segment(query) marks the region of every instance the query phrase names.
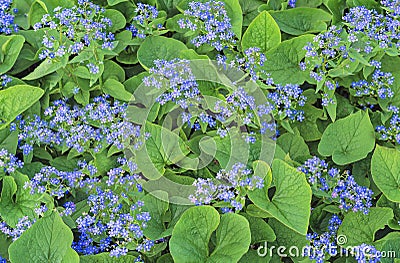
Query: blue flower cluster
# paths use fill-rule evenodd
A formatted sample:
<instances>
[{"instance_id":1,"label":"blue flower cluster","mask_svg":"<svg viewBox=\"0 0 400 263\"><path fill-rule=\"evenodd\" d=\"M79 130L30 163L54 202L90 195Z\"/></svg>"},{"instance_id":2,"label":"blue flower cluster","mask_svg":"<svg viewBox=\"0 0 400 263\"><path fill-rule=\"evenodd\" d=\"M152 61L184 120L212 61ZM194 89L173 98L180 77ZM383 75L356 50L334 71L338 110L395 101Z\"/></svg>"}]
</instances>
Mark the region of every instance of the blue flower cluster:
<instances>
[{"instance_id":1,"label":"blue flower cluster","mask_svg":"<svg viewBox=\"0 0 400 263\"><path fill-rule=\"evenodd\" d=\"M184 17L177 22L181 29L188 29L198 34L190 41L197 47L199 47L205 44L208 44L215 48L218 52L226 48L232 48L236 41L235 35L232 29L231 21L227 14L225 7L225 3L220 1L209 1L204 3L198 2L189 2L189 9L184 11Z\"/></svg>"},{"instance_id":2,"label":"blue flower cluster","mask_svg":"<svg viewBox=\"0 0 400 263\"><path fill-rule=\"evenodd\" d=\"M162 24L153 25L153 21L158 18L159 13L156 7L155 7L151 5L141 3L137 3L137 7L135 10L135 15L132 22L126 29L130 31L132 33L132 37L143 38L145 38L147 33L152 31L153 27L157 27L155 28L158 29L162 28Z\"/></svg>"},{"instance_id":3,"label":"blue flower cluster","mask_svg":"<svg viewBox=\"0 0 400 263\"><path fill-rule=\"evenodd\" d=\"M323 233L319 235L317 233L307 234L306 238L310 241L310 245L306 247L304 256L308 256L311 260L315 260L318 263L324 263L327 254L332 255L337 255L338 251L338 248L336 244L337 236L337 232L339 227L342 223L342 221L337 215L333 215L329 221L328 227L328 231Z\"/></svg>"},{"instance_id":4,"label":"blue flower cluster","mask_svg":"<svg viewBox=\"0 0 400 263\"><path fill-rule=\"evenodd\" d=\"M147 222L151 219L149 213L141 211L144 204L139 198L142 194L142 186L136 182L139 178L139 175L135 174L136 165L124 158L118 158L118 162L123 166L110 169L102 182L94 176L97 169L84 161L79 164L83 170L92 174L91 179L86 179L79 183L79 187L82 187L88 195L87 202L89 206L89 211L81 215L76 221L78 230L80 234L79 240L73 243L73 248L77 251L84 254L95 254L106 251L110 251L110 255L116 257L127 254L128 250L127 246L138 251L148 252L154 244L155 241L144 239L143 229L147 226ZM75 208L75 204L68 202L64 204L64 214L71 213ZM137 200L132 206L132 200ZM133 248L132 244L137 244Z\"/></svg>"},{"instance_id":5,"label":"blue flower cluster","mask_svg":"<svg viewBox=\"0 0 400 263\"><path fill-rule=\"evenodd\" d=\"M2 0L0 3L0 33L11 34L14 30L14 32L18 32L18 25L14 23L14 16L18 11L19 10L15 8L11 10L12 0ZM14 14L10 13L13 12Z\"/></svg>"},{"instance_id":6,"label":"blue flower cluster","mask_svg":"<svg viewBox=\"0 0 400 263\"><path fill-rule=\"evenodd\" d=\"M104 16L105 9L92 3L88 0L78 0L78 5L71 8L65 8L59 7L55 8L53 16L49 14L44 15L40 22L34 25L34 30L38 30L41 28L46 28L42 43L45 47L39 55L40 60L47 58L51 60L63 57L66 55L75 55L79 54L87 47L91 47L92 56L86 59L91 62L87 66L91 74L99 74L99 68L98 64L102 62L97 57L96 53L98 48L106 49L110 50L114 48L114 42L115 38L113 33L106 31L112 26L112 20Z\"/></svg>"},{"instance_id":7,"label":"blue flower cluster","mask_svg":"<svg viewBox=\"0 0 400 263\"><path fill-rule=\"evenodd\" d=\"M226 202L228 206L222 208L222 213L233 212L232 207L235 211L239 211L244 207L246 191L263 188L264 184L264 180L258 176L254 176L252 169L247 169L245 164L237 163L232 166L231 170L227 170L223 169L218 172L215 179L208 178L206 179L199 178L192 184L197 187L194 194L189 196L190 201L197 205L209 204L216 201Z\"/></svg>"},{"instance_id":8,"label":"blue flower cluster","mask_svg":"<svg viewBox=\"0 0 400 263\"><path fill-rule=\"evenodd\" d=\"M276 85L276 88L267 95L267 97L270 101L272 107L275 114L274 115L280 117L281 120L287 117L291 120L295 121L295 120L300 122L304 120L304 110L298 109L304 106L307 98L303 95L303 91L298 84L287 84L285 85Z\"/></svg>"},{"instance_id":9,"label":"blue flower cluster","mask_svg":"<svg viewBox=\"0 0 400 263\"><path fill-rule=\"evenodd\" d=\"M4 74L0 76L1 84L2 87L6 87L8 83L10 83L12 81L12 77L11 79L8 75Z\"/></svg>"},{"instance_id":10,"label":"blue flower cluster","mask_svg":"<svg viewBox=\"0 0 400 263\"><path fill-rule=\"evenodd\" d=\"M346 46L346 41L343 40L341 36L343 29L339 27L335 26L331 26L327 31L319 34L314 37L313 42L308 43L304 48L306 50L305 61L300 63L300 67L303 71L309 68L310 72L310 77L314 79L318 82L323 81L324 78L328 70L332 68L331 64L332 65L336 65L340 63L344 59L348 58L348 49Z\"/></svg>"},{"instance_id":11,"label":"blue flower cluster","mask_svg":"<svg viewBox=\"0 0 400 263\"><path fill-rule=\"evenodd\" d=\"M328 169L328 164L324 161L315 156L312 158L307 160L303 165L298 168L298 170L306 174L308 180L315 190L325 192L329 194L333 200L338 200L340 209L345 211L362 212L367 215L372 204L372 198L373 192L366 187L359 186L355 181L353 176L351 176L347 171L341 174L340 170L333 168Z\"/></svg>"},{"instance_id":12,"label":"blue flower cluster","mask_svg":"<svg viewBox=\"0 0 400 263\"><path fill-rule=\"evenodd\" d=\"M389 72L382 72L379 68L381 63L377 62L379 66L372 74L372 81L370 82L366 80L360 80L352 83L350 87L356 90L355 96L368 96L377 97L381 99L392 98L394 95L394 93L390 87L394 82L394 76Z\"/></svg>"},{"instance_id":13,"label":"blue flower cluster","mask_svg":"<svg viewBox=\"0 0 400 263\"><path fill-rule=\"evenodd\" d=\"M216 59L218 64L225 67L229 66L229 68L235 68L241 71L247 72L250 76L251 80L254 81L258 80L261 73L267 74L263 70L259 70L259 67L263 66L266 59L265 54L261 52L260 48L256 47L252 47L247 49L243 52L244 56L242 57L237 56L233 59L228 61L227 56L218 54ZM269 79L269 84L273 83L272 79Z\"/></svg>"},{"instance_id":14,"label":"blue flower cluster","mask_svg":"<svg viewBox=\"0 0 400 263\"><path fill-rule=\"evenodd\" d=\"M134 145L137 149L141 144L140 135L140 127L136 126L129 122L126 116L127 105L119 103L118 101L110 102L107 95L94 98L92 103L87 104L85 107L71 106L64 100L53 101L53 105L46 109L44 113L47 119L43 119L38 116L24 120L20 118L18 123L10 126L12 130L19 129L19 147L25 155L29 154L33 149L33 145L49 145L55 147L59 145L67 149L72 148L80 153L93 151L98 152L107 145L113 145L120 150L124 149L124 145L128 140L137 141Z\"/></svg>"},{"instance_id":15,"label":"blue flower cluster","mask_svg":"<svg viewBox=\"0 0 400 263\"><path fill-rule=\"evenodd\" d=\"M380 125L376 127L376 132L380 135L380 139L386 141L390 141L395 143L400 144L400 125L399 108L393 105L392 105L388 107L388 110L393 113L392 116L389 121L389 126L387 127L383 126L385 125Z\"/></svg>"},{"instance_id":16,"label":"blue flower cluster","mask_svg":"<svg viewBox=\"0 0 400 263\"><path fill-rule=\"evenodd\" d=\"M186 109L190 106L197 105L200 100L200 92L194 75L191 69L190 62L191 61L179 59L174 59L170 61L160 60L154 61L155 67L151 68L150 71L151 75L143 78L144 85L148 87L154 87L162 90L164 92L156 100L162 105L163 105L170 101L174 102L182 108Z\"/></svg>"},{"instance_id":17,"label":"blue flower cluster","mask_svg":"<svg viewBox=\"0 0 400 263\"><path fill-rule=\"evenodd\" d=\"M298 0L289 0L288 2L288 6L293 7L291 8L295 8L296 2Z\"/></svg>"},{"instance_id":18,"label":"blue flower cluster","mask_svg":"<svg viewBox=\"0 0 400 263\"><path fill-rule=\"evenodd\" d=\"M382 257L382 253L373 246L372 245L364 244L364 243L360 245L353 248L351 252L357 261L359 263L375 263L380 262Z\"/></svg>"},{"instance_id":19,"label":"blue flower cluster","mask_svg":"<svg viewBox=\"0 0 400 263\"><path fill-rule=\"evenodd\" d=\"M394 47L396 49L400 47L398 41L400 38L400 27L396 11L396 1L381 1L382 5L389 7L383 15L374 10L370 10L363 6L353 7L349 11L342 19L349 25L349 34L348 38L351 42L355 42L361 39L366 39L368 44L365 48L372 51L374 47L378 46L383 49Z\"/></svg>"},{"instance_id":20,"label":"blue flower cluster","mask_svg":"<svg viewBox=\"0 0 400 263\"><path fill-rule=\"evenodd\" d=\"M5 149L0 149L0 167L2 167L1 171L0 169L0 174L3 172L9 174L10 174L16 171L16 169L21 168L24 166L23 162L17 158L17 157L10 153Z\"/></svg>"},{"instance_id":21,"label":"blue flower cluster","mask_svg":"<svg viewBox=\"0 0 400 263\"><path fill-rule=\"evenodd\" d=\"M0 231L8 237L11 237L13 241L17 240L22 234L25 231L31 227L36 220L34 219L32 220L27 216L24 217L19 219L17 223L15 228L12 228L8 226L5 222L0 222Z\"/></svg>"}]
</instances>

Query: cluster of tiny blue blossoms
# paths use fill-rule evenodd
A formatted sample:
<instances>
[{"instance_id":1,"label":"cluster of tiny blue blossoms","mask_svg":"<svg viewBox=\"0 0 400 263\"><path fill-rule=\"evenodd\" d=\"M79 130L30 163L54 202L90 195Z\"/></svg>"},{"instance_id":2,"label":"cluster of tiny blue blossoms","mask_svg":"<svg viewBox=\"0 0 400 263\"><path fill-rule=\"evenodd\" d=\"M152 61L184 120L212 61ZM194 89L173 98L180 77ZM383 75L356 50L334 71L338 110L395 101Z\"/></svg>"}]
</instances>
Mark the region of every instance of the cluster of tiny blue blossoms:
<instances>
[{"instance_id":1,"label":"cluster of tiny blue blossoms","mask_svg":"<svg viewBox=\"0 0 400 263\"><path fill-rule=\"evenodd\" d=\"M336 256L340 253L347 255L352 255L356 259L358 263L375 263L380 262L381 258L381 252L377 250L374 246L366 244L362 244L357 246L351 247L350 251L346 251L346 248L339 248L338 243L340 240L337 234L338 230L343 221L337 215L333 215L329 221L328 227L328 231L321 234L313 233L306 236L310 243L304 250L304 256L308 256L312 260L314 260L318 263L324 263L328 256Z\"/></svg>"},{"instance_id":2,"label":"cluster of tiny blue blossoms","mask_svg":"<svg viewBox=\"0 0 400 263\"><path fill-rule=\"evenodd\" d=\"M225 3L220 1L209 1L204 3L198 2L189 2L189 9L184 11L184 18L178 20L179 27L183 29L188 29L196 33L196 37L192 38L191 43L198 47L206 44L210 45L218 51L220 51L226 48L232 48L236 41L235 35L231 28L232 28L231 21L227 14L225 7Z\"/></svg>"},{"instance_id":3,"label":"cluster of tiny blue blossoms","mask_svg":"<svg viewBox=\"0 0 400 263\"><path fill-rule=\"evenodd\" d=\"M23 167L24 163L20 160L14 155L10 153L5 149L0 149L0 167L2 167L1 171L0 169L0 174L3 173L10 174L16 171L16 169L21 168Z\"/></svg>"},{"instance_id":4,"label":"cluster of tiny blue blossoms","mask_svg":"<svg viewBox=\"0 0 400 263\"><path fill-rule=\"evenodd\" d=\"M44 113L45 119L36 116L32 118L22 119L19 117L17 123L11 124L11 130L19 129L19 147L23 152L24 155L28 155L33 149L34 145L49 145L53 147L63 147L64 150L72 148L80 153L93 151L95 154L108 145L113 145L120 150L124 149L124 144L128 141L137 148L141 146L140 133L140 127L135 125L128 121L126 114L127 105L121 103L115 100L112 104L109 100L109 96L104 95L99 97L94 98L92 102L83 107L69 105L66 100L58 100L53 102L53 105L46 109Z\"/></svg>"},{"instance_id":5,"label":"cluster of tiny blue blossoms","mask_svg":"<svg viewBox=\"0 0 400 263\"><path fill-rule=\"evenodd\" d=\"M0 76L1 84L2 87L6 87L8 83L10 83L12 80L12 78L5 74L4 74Z\"/></svg>"},{"instance_id":6,"label":"cluster of tiny blue blossoms","mask_svg":"<svg viewBox=\"0 0 400 263\"><path fill-rule=\"evenodd\" d=\"M384 14L380 14L375 10L370 10L363 6L353 7L349 11L342 19L347 23L349 28L348 41L355 42L362 39L367 44L364 50L372 51L376 47L386 50L391 50L400 48L398 41L400 38L400 27L398 18L397 1L385 1L385 0L380 3L386 8L382 8L385 10Z\"/></svg>"},{"instance_id":7,"label":"cluster of tiny blue blossoms","mask_svg":"<svg viewBox=\"0 0 400 263\"><path fill-rule=\"evenodd\" d=\"M384 126L385 125L380 125L376 127L376 131L379 135L379 139L382 140L386 141L390 141L397 144L400 144L400 125L399 108L391 104L388 108L389 111L392 112L392 117L390 118L388 127Z\"/></svg>"},{"instance_id":8,"label":"cluster of tiny blue blossoms","mask_svg":"<svg viewBox=\"0 0 400 263\"><path fill-rule=\"evenodd\" d=\"M157 102L163 105L170 101L175 103L183 109L186 109L190 106L197 105L200 100L200 92L194 75L190 65L190 60L174 59L170 61L162 60L155 60L154 62L155 66L148 71L152 74L151 75L143 78L144 85L148 87L154 87L161 90L163 93L157 98Z\"/></svg>"},{"instance_id":9,"label":"cluster of tiny blue blossoms","mask_svg":"<svg viewBox=\"0 0 400 263\"><path fill-rule=\"evenodd\" d=\"M295 8L296 4L296 1L298 0L289 0L288 2L288 6L294 8Z\"/></svg>"},{"instance_id":10,"label":"cluster of tiny blue blossoms","mask_svg":"<svg viewBox=\"0 0 400 263\"><path fill-rule=\"evenodd\" d=\"M302 122L304 119L304 111L300 108L304 106L307 99L303 94L303 91L298 84L288 84L284 85L276 85L274 90L270 91L267 96L273 108L274 117L275 116L281 120L287 117L288 118L293 121L297 121Z\"/></svg>"},{"instance_id":11,"label":"cluster of tiny blue blossoms","mask_svg":"<svg viewBox=\"0 0 400 263\"><path fill-rule=\"evenodd\" d=\"M306 174L308 181L316 192L321 191L324 193L328 193L332 200L338 200L340 209L347 212L348 211L358 212L359 211L367 215L372 204L372 198L373 192L366 187L359 186L355 181L353 176L346 170L343 174L336 168L329 168L326 162L314 156L313 158L307 160L303 165L298 168L298 170Z\"/></svg>"},{"instance_id":12,"label":"cluster of tiny blue blossoms","mask_svg":"<svg viewBox=\"0 0 400 263\"><path fill-rule=\"evenodd\" d=\"M132 33L132 37L142 38L141 39L145 38L147 34L151 34L153 29L160 29L164 26L161 24L154 25L154 20L158 19L159 13L157 8L151 5L141 3L137 3L137 6L135 10L135 15L132 20L132 22L126 29Z\"/></svg>"},{"instance_id":13,"label":"cluster of tiny blue blossoms","mask_svg":"<svg viewBox=\"0 0 400 263\"><path fill-rule=\"evenodd\" d=\"M258 176L254 176L251 169L247 169L245 164L240 163L234 164L230 170L223 169L218 172L215 179L207 178L208 179L197 178L193 184L196 188L195 193L189 196L190 201L197 205L204 205L219 201L226 202L227 206L221 209L223 213L243 210L242 209L245 203L245 197L248 190L260 189L264 187L264 180Z\"/></svg>"},{"instance_id":14,"label":"cluster of tiny blue blossoms","mask_svg":"<svg viewBox=\"0 0 400 263\"><path fill-rule=\"evenodd\" d=\"M310 241L310 245L307 246L305 251L304 256L308 256L311 260L315 260L318 263L324 263L327 254L332 255L337 255L338 251L338 248L336 244L337 238L337 232L339 227L342 223L342 221L337 215L333 215L329 221L328 231L323 233L319 235L317 233L307 234L306 238Z\"/></svg>"},{"instance_id":15,"label":"cluster of tiny blue blossoms","mask_svg":"<svg viewBox=\"0 0 400 263\"><path fill-rule=\"evenodd\" d=\"M154 241L146 239L143 233L143 229L147 227L147 223L151 218L148 212L141 211L144 203L138 199L143 190L140 185L136 181L139 176L126 171L122 168L113 168L107 174L106 186L103 184L96 184L87 191L89 195L87 202L90 208L89 213L84 213L76 220L77 228L80 233L79 241L74 242L72 246L76 251L85 254L94 254L109 251L111 256L118 257L122 255L127 255L128 249L134 249L140 252L148 252L154 245ZM132 200L138 200L132 205ZM123 164L127 160L122 160ZM103 233L107 233L106 237Z\"/></svg>"},{"instance_id":16,"label":"cluster of tiny blue blossoms","mask_svg":"<svg viewBox=\"0 0 400 263\"><path fill-rule=\"evenodd\" d=\"M376 67L375 71L373 73L371 82L364 80L360 80L352 83L350 87L356 91L355 96L367 96L376 97L381 99L392 98L394 95L394 93L390 87L394 82L394 76L389 72L383 72L380 70L381 66L381 62L376 61L371 59L370 64Z\"/></svg>"},{"instance_id":17,"label":"cluster of tiny blue blossoms","mask_svg":"<svg viewBox=\"0 0 400 263\"><path fill-rule=\"evenodd\" d=\"M41 22L35 24L33 27L35 31L45 27L43 39L44 48L39 55L39 59L48 59L52 60L61 58L67 56L80 54L85 48L89 48L93 56L86 58L88 70L92 74L97 74L100 72L99 65L103 61L98 56L96 49L112 50L114 47L114 42L115 38L113 33L106 31L112 26L112 20L104 16L105 9L92 3L88 0L78 0L78 5L71 8L56 7L54 11L54 15L47 14L42 17Z\"/></svg>"},{"instance_id":18,"label":"cluster of tiny blue blossoms","mask_svg":"<svg viewBox=\"0 0 400 263\"><path fill-rule=\"evenodd\" d=\"M4 222L0 222L0 232L1 232L8 237L12 238L13 241L17 240L22 234L24 232L32 226L36 221L36 219L34 219L30 220L28 216L23 216L25 217L20 218L14 228L10 227Z\"/></svg>"},{"instance_id":19,"label":"cluster of tiny blue blossoms","mask_svg":"<svg viewBox=\"0 0 400 263\"><path fill-rule=\"evenodd\" d=\"M243 58L238 55L232 60L228 60L227 56L218 54L216 58L218 64L224 66L224 67L235 68L239 70L243 71L249 74L252 81L257 81L260 77L261 73L267 74L263 70L259 70L264 64L266 60L265 54L261 52L261 49L257 47L253 47L246 49L243 53ZM268 84L274 84L271 78L267 79Z\"/></svg>"},{"instance_id":20,"label":"cluster of tiny blue blossoms","mask_svg":"<svg viewBox=\"0 0 400 263\"><path fill-rule=\"evenodd\" d=\"M14 8L13 10L11 7L13 1L11 0L2 0L0 3L0 33L9 34L11 34L14 30L14 32L18 32L18 25L14 23L14 16L18 11L18 9Z\"/></svg>"}]
</instances>

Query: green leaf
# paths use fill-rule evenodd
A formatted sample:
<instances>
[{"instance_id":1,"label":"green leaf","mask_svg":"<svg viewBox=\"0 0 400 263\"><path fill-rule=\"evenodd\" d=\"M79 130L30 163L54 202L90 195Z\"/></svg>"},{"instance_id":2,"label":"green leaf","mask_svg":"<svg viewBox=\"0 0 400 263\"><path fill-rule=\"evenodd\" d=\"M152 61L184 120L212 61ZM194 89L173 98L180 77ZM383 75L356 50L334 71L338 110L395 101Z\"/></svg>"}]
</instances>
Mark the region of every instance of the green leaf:
<instances>
[{"instance_id":1,"label":"green leaf","mask_svg":"<svg viewBox=\"0 0 400 263\"><path fill-rule=\"evenodd\" d=\"M270 73L275 82L280 84L297 83L302 84L309 76L309 72L300 70L299 65L301 61L305 56L306 52L303 48L308 42L312 42L314 35L304 35L287 40L282 42L277 46L269 50L266 54L266 60L264 64L261 69L268 73Z\"/></svg>"},{"instance_id":2,"label":"green leaf","mask_svg":"<svg viewBox=\"0 0 400 263\"><path fill-rule=\"evenodd\" d=\"M75 257L71 257L69 249L70 250L73 239L73 235L71 231L63 222L57 212L53 212L50 216L42 218L32 225L32 227L27 230L9 247L10 261L13 263L26 263L30 262L34 263L39 262L51 262L53 263L62 262L65 257L77 259ZM80 261L68 261L72 263Z\"/></svg>"},{"instance_id":3,"label":"green leaf","mask_svg":"<svg viewBox=\"0 0 400 263\"><path fill-rule=\"evenodd\" d=\"M251 234L248 221L244 217L237 214L232 213L228 213L221 216L221 221L217 229L216 234L216 247L207 261L208 262L237 262L248 250L250 245L251 239Z\"/></svg>"},{"instance_id":4,"label":"green leaf","mask_svg":"<svg viewBox=\"0 0 400 263\"><path fill-rule=\"evenodd\" d=\"M197 207L193 207L186 210L177 223L173 231L172 236L169 242L170 252L175 262L205 262L209 255L209 249L208 245L211 235L217 228L220 222L219 213L213 207L207 206L199 206ZM191 255L189 259L187 255Z\"/></svg>"},{"instance_id":5,"label":"green leaf","mask_svg":"<svg viewBox=\"0 0 400 263\"><path fill-rule=\"evenodd\" d=\"M135 262L136 256L131 255L127 255L121 256L117 258L115 257L111 257L109 253L98 253L100 254L81 256L80 259L80 263L122 263Z\"/></svg>"},{"instance_id":6,"label":"green leaf","mask_svg":"<svg viewBox=\"0 0 400 263\"><path fill-rule=\"evenodd\" d=\"M398 150L384 147L377 145L371 160L371 169L372 177L374 181L377 186L390 201L395 202L400 202L400 153Z\"/></svg>"},{"instance_id":7,"label":"green leaf","mask_svg":"<svg viewBox=\"0 0 400 263\"><path fill-rule=\"evenodd\" d=\"M180 52L187 49L185 44L177 40L170 38L159 36L153 36L151 37L147 37L143 43L140 46L137 53L138 59L141 65L146 69L148 69L154 66L154 60L161 59L167 60L171 60L179 56Z\"/></svg>"},{"instance_id":8,"label":"green leaf","mask_svg":"<svg viewBox=\"0 0 400 263\"><path fill-rule=\"evenodd\" d=\"M0 61L0 75L4 74L5 73L11 69L15 63L17 59L25 41L25 37L18 35L6 36L0 35L1 56L2 58Z\"/></svg>"},{"instance_id":9,"label":"green leaf","mask_svg":"<svg viewBox=\"0 0 400 263\"><path fill-rule=\"evenodd\" d=\"M346 246L354 246L359 245L363 243L370 244L374 241L375 237L375 233L380 229L384 228L388 223L389 220L393 218L393 213L392 209L388 208L371 208L368 215L359 212L357 213L348 213L344 218L341 226L338 231L338 235L343 235L347 238Z\"/></svg>"},{"instance_id":10,"label":"green leaf","mask_svg":"<svg viewBox=\"0 0 400 263\"><path fill-rule=\"evenodd\" d=\"M287 153L289 153L289 155L293 160L297 160L301 162L304 158L305 157L306 158L310 156L309 149L307 145L297 129L295 129L295 133L294 134L290 133L286 133L277 138L277 144Z\"/></svg>"},{"instance_id":11,"label":"green leaf","mask_svg":"<svg viewBox=\"0 0 400 263\"><path fill-rule=\"evenodd\" d=\"M267 11L264 11L258 15L250 24L243 36L241 44L243 51L251 47L256 47L260 48L263 53L278 45L281 41L281 36L279 28L275 21Z\"/></svg>"},{"instance_id":12,"label":"green leaf","mask_svg":"<svg viewBox=\"0 0 400 263\"><path fill-rule=\"evenodd\" d=\"M304 235L307 233L310 215L311 191L304 174L300 172L295 168L281 160L277 159L273 162L272 170L273 174L273 184L277 188L271 200L269 200L264 190L258 190L248 193L250 200L252 200L255 205L264 210L288 227ZM293 207L297 207L294 211Z\"/></svg>"},{"instance_id":13,"label":"green leaf","mask_svg":"<svg viewBox=\"0 0 400 263\"><path fill-rule=\"evenodd\" d=\"M142 210L150 213L151 219L147 224L147 226L143 231L145 236L153 240L161 239L163 233L166 229L163 220L163 218L168 209L168 202L164 201L168 199L168 195L166 192L159 190L161 191L155 191L148 194L141 200L145 203Z\"/></svg>"},{"instance_id":14,"label":"green leaf","mask_svg":"<svg viewBox=\"0 0 400 263\"><path fill-rule=\"evenodd\" d=\"M34 210L39 202L39 199L37 195L31 195L30 190L28 189L24 189L24 184L29 181L29 177L25 175L15 171L14 176L5 176L3 179L3 185L1 195L0 210L0 214L3 219L6 223L12 227L15 227L19 219L25 216L29 216L31 218L36 218Z\"/></svg>"},{"instance_id":15,"label":"green leaf","mask_svg":"<svg viewBox=\"0 0 400 263\"><path fill-rule=\"evenodd\" d=\"M306 119L302 122L297 122L292 125L297 128L298 128L299 131L304 140L308 142L311 141L315 141L321 139L322 135L318 128L317 121L318 119L322 119L323 115L323 110L320 109L308 104L307 104L303 107L305 118Z\"/></svg>"},{"instance_id":16,"label":"green leaf","mask_svg":"<svg viewBox=\"0 0 400 263\"><path fill-rule=\"evenodd\" d=\"M129 0L107 0L108 5L112 6L115 5L116 5L123 2L127 2Z\"/></svg>"},{"instance_id":17,"label":"green leaf","mask_svg":"<svg viewBox=\"0 0 400 263\"><path fill-rule=\"evenodd\" d=\"M289 9L275 12L271 12L271 15L275 20L283 32L293 35L301 35L307 33L318 33L322 31L327 29L327 24L331 19L331 15L321 9L314 8L300 7Z\"/></svg>"},{"instance_id":18,"label":"green leaf","mask_svg":"<svg viewBox=\"0 0 400 263\"><path fill-rule=\"evenodd\" d=\"M245 218L237 214L231 213L222 215L220 220L219 213L213 207L207 206L200 206L187 209L177 223L174 229L169 243L171 254L175 262L237 262L247 251L249 247L251 239L250 233L249 224ZM216 246L213 252L209 256L209 242L211 235L216 229Z\"/></svg>"},{"instance_id":19,"label":"green leaf","mask_svg":"<svg viewBox=\"0 0 400 263\"><path fill-rule=\"evenodd\" d=\"M117 80L110 78L104 82L104 84L103 89L104 93L111 95L113 97L118 100L128 102L132 100L133 99L133 95L129 92L125 90L125 88L123 84Z\"/></svg>"},{"instance_id":20,"label":"green leaf","mask_svg":"<svg viewBox=\"0 0 400 263\"><path fill-rule=\"evenodd\" d=\"M113 9L108 9L104 12L104 16L112 20L112 25L110 29L108 29L112 32L115 32L120 29L124 28L126 25L126 20L123 14L117 10Z\"/></svg>"},{"instance_id":21,"label":"green leaf","mask_svg":"<svg viewBox=\"0 0 400 263\"><path fill-rule=\"evenodd\" d=\"M60 61L55 62L51 62L51 61L47 59L42 62L38 67L36 67L34 71L28 75L21 79L26 80L35 80L52 73L66 66L66 65L68 61L68 56L63 56Z\"/></svg>"},{"instance_id":22,"label":"green leaf","mask_svg":"<svg viewBox=\"0 0 400 263\"><path fill-rule=\"evenodd\" d=\"M0 129L2 129L15 119L19 115L25 111L41 98L43 95L43 90L39 88L27 85L18 85L9 88L5 90L0 90Z\"/></svg>"},{"instance_id":23,"label":"green leaf","mask_svg":"<svg viewBox=\"0 0 400 263\"><path fill-rule=\"evenodd\" d=\"M251 216L245 213L244 213L240 215L244 216L247 220L248 220L250 228L251 234L251 244L254 244L266 241L271 242L275 241L276 237L276 236L272 228L261 218Z\"/></svg>"},{"instance_id":24,"label":"green leaf","mask_svg":"<svg viewBox=\"0 0 400 263\"><path fill-rule=\"evenodd\" d=\"M165 171L165 165L170 164L175 164L185 158L189 151L184 145L183 140L178 135L163 127L155 124L147 123L145 130L151 134L150 138L146 140L145 146L140 149L136 156L138 167L147 178L152 179L158 179Z\"/></svg>"},{"instance_id":25,"label":"green leaf","mask_svg":"<svg viewBox=\"0 0 400 263\"><path fill-rule=\"evenodd\" d=\"M359 110L357 113L352 114L329 125L324 132L318 147L318 152L324 156L332 156L333 161L337 164L342 165L354 162L365 158L373 149L375 145L374 129L369 118L369 114Z\"/></svg>"},{"instance_id":26,"label":"green leaf","mask_svg":"<svg viewBox=\"0 0 400 263\"><path fill-rule=\"evenodd\" d=\"M269 219L268 223L274 231L276 235L276 240L277 246L283 246L287 248L283 253L285 253L293 259L297 259L295 261L303 259L301 256L302 251L301 251L303 247L309 245L309 241L307 241L306 236L295 231L294 231L275 219ZM293 247L299 249L299 252L293 249ZM301 257L297 257L298 254Z\"/></svg>"}]
</instances>

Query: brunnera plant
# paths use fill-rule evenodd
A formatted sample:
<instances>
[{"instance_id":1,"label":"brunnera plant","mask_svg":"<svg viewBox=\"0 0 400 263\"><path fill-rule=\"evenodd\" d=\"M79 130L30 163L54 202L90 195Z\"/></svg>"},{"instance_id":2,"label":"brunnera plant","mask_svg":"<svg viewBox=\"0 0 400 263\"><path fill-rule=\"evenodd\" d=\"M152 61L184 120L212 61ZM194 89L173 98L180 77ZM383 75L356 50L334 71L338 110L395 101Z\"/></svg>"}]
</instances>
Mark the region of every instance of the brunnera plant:
<instances>
[{"instance_id":1,"label":"brunnera plant","mask_svg":"<svg viewBox=\"0 0 400 263\"><path fill-rule=\"evenodd\" d=\"M398 262L400 257L400 120L399 115L400 99L400 0L321 1L193 0L170 1L96 0L0 0L0 262L294 262L305 261L328 262ZM282 254L272 248L285 248Z\"/></svg>"}]
</instances>

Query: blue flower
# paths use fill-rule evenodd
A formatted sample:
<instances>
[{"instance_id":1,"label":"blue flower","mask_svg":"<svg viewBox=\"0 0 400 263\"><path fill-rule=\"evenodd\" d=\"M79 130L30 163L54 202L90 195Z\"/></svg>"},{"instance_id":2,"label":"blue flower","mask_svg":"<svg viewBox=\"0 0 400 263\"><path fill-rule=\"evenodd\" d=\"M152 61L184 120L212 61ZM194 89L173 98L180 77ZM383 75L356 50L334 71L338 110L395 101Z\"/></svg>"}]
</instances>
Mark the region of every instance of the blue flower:
<instances>
[{"instance_id":1,"label":"blue flower","mask_svg":"<svg viewBox=\"0 0 400 263\"><path fill-rule=\"evenodd\" d=\"M0 33L11 34L14 30L14 32L18 32L18 25L14 24L14 16L12 13L16 14L19 10L15 8L11 10L12 0L2 0L0 4Z\"/></svg>"},{"instance_id":2,"label":"blue flower","mask_svg":"<svg viewBox=\"0 0 400 263\"><path fill-rule=\"evenodd\" d=\"M204 3L198 2L189 2L189 9L184 11L184 17L177 22L179 26L184 29L186 28L192 31L196 31L197 34L191 41L197 48L205 44L209 44L217 50L220 51L231 46L236 43L236 37L232 30L232 27L230 19L227 14L225 7L225 3L220 1L209 1Z\"/></svg>"}]
</instances>

